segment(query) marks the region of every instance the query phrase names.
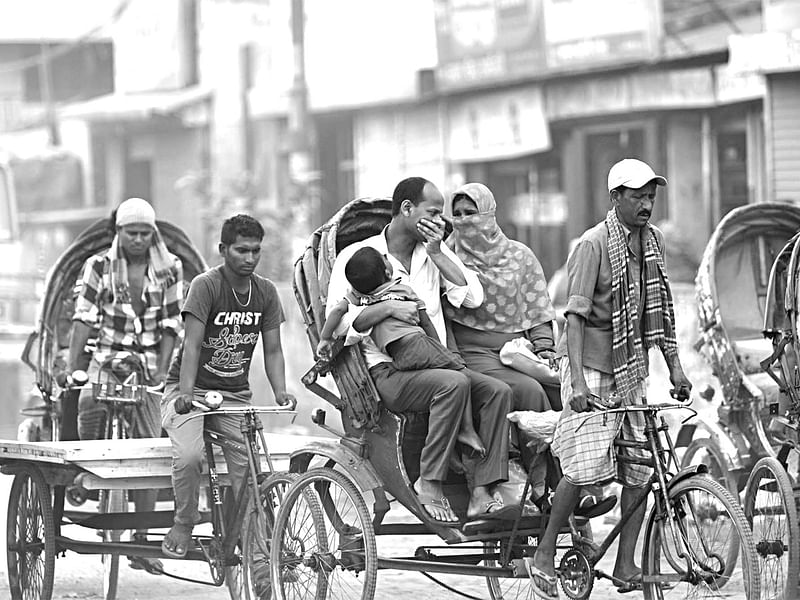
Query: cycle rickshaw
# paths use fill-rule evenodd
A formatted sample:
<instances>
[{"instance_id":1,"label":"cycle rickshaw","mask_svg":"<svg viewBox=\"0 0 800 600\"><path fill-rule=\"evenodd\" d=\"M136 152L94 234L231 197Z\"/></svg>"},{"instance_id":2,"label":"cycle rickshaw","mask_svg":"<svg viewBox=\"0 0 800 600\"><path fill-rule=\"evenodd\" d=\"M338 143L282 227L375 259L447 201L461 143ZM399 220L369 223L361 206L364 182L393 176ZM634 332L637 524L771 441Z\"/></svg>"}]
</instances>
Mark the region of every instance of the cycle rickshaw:
<instances>
[{"instance_id":1,"label":"cycle rickshaw","mask_svg":"<svg viewBox=\"0 0 800 600\"><path fill-rule=\"evenodd\" d=\"M696 346L711 366L723 393L716 423L700 422L686 426L679 437L689 441L682 463L706 463L712 474L735 494L744 493L744 510L752 526L761 563L763 596L767 598L796 598L800 560L800 530L795 505L795 488L798 480L798 418L800 414L800 390L798 386L797 288L800 221L800 207L786 203L760 203L734 209L718 224L706 247L696 279L699 338Z\"/></svg>"},{"instance_id":2,"label":"cycle rickshaw","mask_svg":"<svg viewBox=\"0 0 800 600\"><path fill-rule=\"evenodd\" d=\"M27 417L19 427L19 441L78 440L76 424L77 396L66 388L66 353L68 348L76 282L81 274L84 263L93 255L109 249L114 233L107 219L101 219L89 226L69 245L50 269L45 281L44 292L38 311L36 329L28 336L21 360L34 371L36 392L21 412ZM186 286L198 274L208 269L205 260L180 228L168 222L156 221L169 251L181 258ZM87 353L82 357L87 366L91 355ZM134 364L133 370L142 370Z\"/></svg>"},{"instance_id":3,"label":"cycle rickshaw","mask_svg":"<svg viewBox=\"0 0 800 600\"><path fill-rule=\"evenodd\" d=\"M277 513L271 551L272 584L276 599L345 597L371 600L375 592L377 569L395 569L431 573L444 573L485 578L491 599L533 598L526 563L533 555L546 517L520 510L515 521L474 520L446 526L429 518L410 485L418 477L421 446L427 431L427 414L393 414L382 405L358 346L343 347L329 363L319 362L302 378L305 385L340 411L343 433L326 425L324 411L317 411L314 422L336 433L340 439L315 443L291 454L291 471L302 474L287 490ZM660 441L668 426L654 416L669 405L646 408L651 413L653 460L665 466L642 498L653 492L657 506L651 513L646 556L645 598L661 598L695 594L697 585L709 590L734 589L747 598L758 599L759 585L750 531L735 501L723 487L705 475L705 467L697 466L678 472L673 444ZM295 263L294 291L305 322L312 351L316 348L324 319L331 268L339 251L349 244L381 232L391 218L391 200L378 198L364 198L351 201L312 235L302 256ZM570 599L588 598L595 577L606 576L596 569L596 561L607 550L613 536L598 546L593 542L585 521L574 518L562 534L556 563L561 587ZM438 535L445 545L420 545L412 556L386 557L377 554L376 536L432 534ZM445 492L458 516L465 516L468 494L464 479L452 476L445 483ZM410 512L413 518L399 523L386 518L394 503ZM724 529L723 549L714 549L714 530ZM339 395L321 383L319 377L330 373ZM686 547L692 540L699 543L699 550ZM520 507L527 501L523 491Z\"/></svg>"},{"instance_id":4,"label":"cycle rickshaw","mask_svg":"<svg viewBox=\"0 0 800 600\"><path fill-rule=\"evenodd\" d=\"M12 599L48 600L52 596L56 556L70 552L101 555L103 599L115 600L121 555L163 559L157 538L145 543L127 540L125 532L141 527L156 529L172 525L172 510L163 509L144 514L130 512L129 495L138 489L159 489L163 500L171 498L171 444L167 438L127 439L132 405L140 401L148 386L141 362L134 354L116 357L106 365L115 377L76 384L66 372L64 354L68 345L75 283L87 258L109 247L114 235L106 219L93 223L64 251L48 274L35 331L29 337L21 359L33 369L39 393L25 409L18 441L0 440L0 472L14 476L9 502L6 543L9 583ZM205 561L210 567L212 585L226 585L233 600L258 597L253 567L267 555L272 506L277 503L278 493L288 481L285 475L277 474L274 467L288 468L288 451L303 443L299 437L270 434L270 445L278 451L270 457L258 414L287 412L258 406L241 414L250 438L252 494L245 493L237 508L226 501L223 515L221 499L228 496L227 466L220 453L206 446L210 496L215 499L201 517L213 526L210 533L196 537L186 559ZM89 386L97 400L109 406L105 439L78 442L76 419L78 388ZM167 222L157 222L168 249L182 260L186 284L208 267L183 230ZM229 442L219 436L209 436L206 442L223 445ZM88 542L84 532L94 529L100 537ZM88 496L97 502L78 508Z\"/></svg>"}]
</instances>

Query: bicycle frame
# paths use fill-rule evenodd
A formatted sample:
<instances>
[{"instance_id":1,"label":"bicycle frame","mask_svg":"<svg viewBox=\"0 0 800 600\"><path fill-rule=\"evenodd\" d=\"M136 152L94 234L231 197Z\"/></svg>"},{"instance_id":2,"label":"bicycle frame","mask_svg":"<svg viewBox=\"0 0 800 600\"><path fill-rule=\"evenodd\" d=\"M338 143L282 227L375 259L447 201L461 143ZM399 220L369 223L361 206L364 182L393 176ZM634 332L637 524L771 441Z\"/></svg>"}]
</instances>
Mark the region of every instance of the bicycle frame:
<instances>
[{"instance_id":1,"label":"bicycle frame","mask_svg":"<svg viewBox=\"0 0 800 600\"><path fill-rule=\"evenodd\" d=\"M688 407L676 404L646 404L606 410L587 416L585 420L600 417L606 420L611 413L643 412L645 417L645 441L639 441L618 439L614 441L614 447L643 450L651 454L647 459L617 454L617 461L651 467L654 471L647 484L637 492L630 510L624 514L599 545L578 535L573 530L573 540L575 545L590 550L586 554L592 569L606 553L631 517L646 500L652 492L654 499L654 511L669 524L670 533L675 541L675 548L681 548L680 540L685 539L678 533L683 524L676 514L676 507L672 506L669 499L669 488L675 482L704 472L701 466L688 470L680 471L674 444L669 433L669 427L662 415L658 424L656 420L657 414L660 410L683 408L694 411ZM671 555L667 556L667 560L675 570L690 573L699 566L701 570L707 572L711 570L698 559L690 548L684 547L677 558ZM679 471L674 476L669 473L670 463ZM678 567L678 559L683 559L686 563L685 570ZM666 442L666 447L661 438L662 431ZM598 576L608 576L597 570Z\"/></svg>"},{"instance_id":2,"label":"bicycle frame","mask_svg":"<svg viewBox=\"0 0 800 600\"><path fill-rule=\"evenodd\" d=\"M243 439L235 439L212 429L204 429L204 441L208 470L209 488L212 502L211 507L212 536L209 547L204 546L201 538L197 538L211 572L215 585L223 585L225 574L224 567L237 565L238 561L235 552L239 539L239 533L248 510L248 503L252 504L250 510L255 511L259 522L264 523L266 519L265 509L260 500L260 491L258 487L264 476L275 472L258 413L292 413L281 407L245 407L241 408L224 408L191 415L189 419L218 415L243 415L240 427ZM222 493L213 449L213 445L239 452L244 448L249 465L241 485L233 501L233 510L225 514ZM260 549L268 556L269 550L266 540L258 538ZM260 458L262 448L267 464L267 472L262 471Z\"/></svg>"}]
</instances>

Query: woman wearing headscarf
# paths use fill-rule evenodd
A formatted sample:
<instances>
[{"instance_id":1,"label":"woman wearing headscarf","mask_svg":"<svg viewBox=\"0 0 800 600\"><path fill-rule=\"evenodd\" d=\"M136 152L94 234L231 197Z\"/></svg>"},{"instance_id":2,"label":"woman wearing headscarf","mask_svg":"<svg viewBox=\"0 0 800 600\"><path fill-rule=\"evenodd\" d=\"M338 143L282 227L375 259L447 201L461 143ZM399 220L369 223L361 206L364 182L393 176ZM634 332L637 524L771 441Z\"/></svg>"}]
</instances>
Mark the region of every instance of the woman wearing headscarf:
<instances>
[{"instance_id":1,"label":"woman wearing headscarf","mask_svg":"<svg viewBox=\"0 0 800 600\"><path fill-rule=\"evenodd\" d=\"M469 369L497 378L510 386L513 394L512 409L516 411L531 411L562 410L558 377L543 376L539 379L503 364L499 353L507 342L519 338L529 341L533 353L547 363L554 355L554 322L556 315L547 290L547 281L540 263L529 246L506 237L496 221L496 201L491 191L482 183L468 183L456 190L452 198L453 232L446 241L469 270L476 272L484 288L484 302L477 308L455 308L448 304L444 307L457 345ZM545 463L541 455L531 456L524 434L520 433L519 447L522 463L529 469L534 468L534 502L545 509L547 500L542 495ZM584 492L575 514L593 515L604 512L614 506L613 498L600 499L600 489L593 488ZM551 479L558 476L558 469L552 468L548 478L551 486L557 482Z\"/></svg>"},{"instance_id":2,"label":"woman wearing headscarf","mask_svg":"<svg viewBox=\"0 0 800 600\"><path fill-rule=\"evenodd\" d=\"M453 231L446 242L468 268L477 273L484 289L485 299L480 307L470 308L446 306L455 340L469 368L504 381L512 388L514 399L513 409L543 411L551 409L551 402L541 382L528 375L504 365L500 359L500 350L509 341L522 337L531 342L534 354L546 360L554 355L553 322L556 316L547 289L547 283L542 267L531 249L522 243L508 238L496 222L496 202L492 193L484 184L468 183L458 189L452 199ZM553 389L553 403L557 402L559 397L557 380Z\"/></svg>"}]
</instances>

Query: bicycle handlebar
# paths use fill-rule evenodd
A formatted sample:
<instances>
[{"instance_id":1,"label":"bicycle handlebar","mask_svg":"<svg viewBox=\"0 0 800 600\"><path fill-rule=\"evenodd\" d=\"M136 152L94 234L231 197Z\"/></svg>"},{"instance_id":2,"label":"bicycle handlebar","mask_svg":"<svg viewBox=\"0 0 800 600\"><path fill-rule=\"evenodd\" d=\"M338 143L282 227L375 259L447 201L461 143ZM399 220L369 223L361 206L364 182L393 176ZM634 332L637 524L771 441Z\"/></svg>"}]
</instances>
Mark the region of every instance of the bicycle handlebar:
<instances>
[{"instance_id":1,"label":"bicycle handlebar","mask_svg":"<svg viewBox=\"0 0 800 600\"><path fill-rule=\"evenodd\" d=\"M596 409L594 412L584 413L574 413L577 415L581 415L585 414L585 417L578 426L576 430L581 428L588 420L594 417L606 417L610 414L624 413L629 412L658 412L664 410L687 409L693 414L683 421L685 422L692 418L698 414L698 411L691 407L689 402L663 402L654 404L650 403L639 404L624 406L618 406L610 407L606 405L609 403L610 398L602 398L593 394L591 394L605 404L591 400L589 402L590 406ZM612 397L611 402L613 402L616 397Z\"/></svg>"},{"instance_id":2,"label":"bicycle handlebar","mask_svg":"<svg viewBox=\"0 0 800 600\"><path fill-rule=\"evenodd\" d=\"M297 415L296 411L287 407L279 406L249 406L245 407L221 407L216 409L200 412L192 412L187 415L187 420L213 415L242 415L250 413L257 414L284 414Z\"/></svg>"}]
</instances>

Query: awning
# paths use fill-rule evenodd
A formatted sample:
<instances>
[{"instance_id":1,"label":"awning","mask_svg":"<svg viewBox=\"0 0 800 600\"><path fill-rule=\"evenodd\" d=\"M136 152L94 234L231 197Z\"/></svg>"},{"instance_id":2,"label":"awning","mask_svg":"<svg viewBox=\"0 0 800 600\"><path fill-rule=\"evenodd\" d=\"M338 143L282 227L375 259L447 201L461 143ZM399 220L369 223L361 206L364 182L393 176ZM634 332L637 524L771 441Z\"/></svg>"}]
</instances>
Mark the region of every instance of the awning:
<instances>
[{"instance_id":1,"label":"awning","mask_svg":"<svg viewBox=\"0 0 800 600\"><path fill-rule=\"evenodd\" d=\"M169 115L191 107L211 97L213 91L209 89L197 86L178 90L170 91L145 92L124 94L117 93L101 96L87 101L66 106L60 109L59 114L61 118L72 118L96 122L143 121L158 115Z\"/></svg>"}]
</instances>

